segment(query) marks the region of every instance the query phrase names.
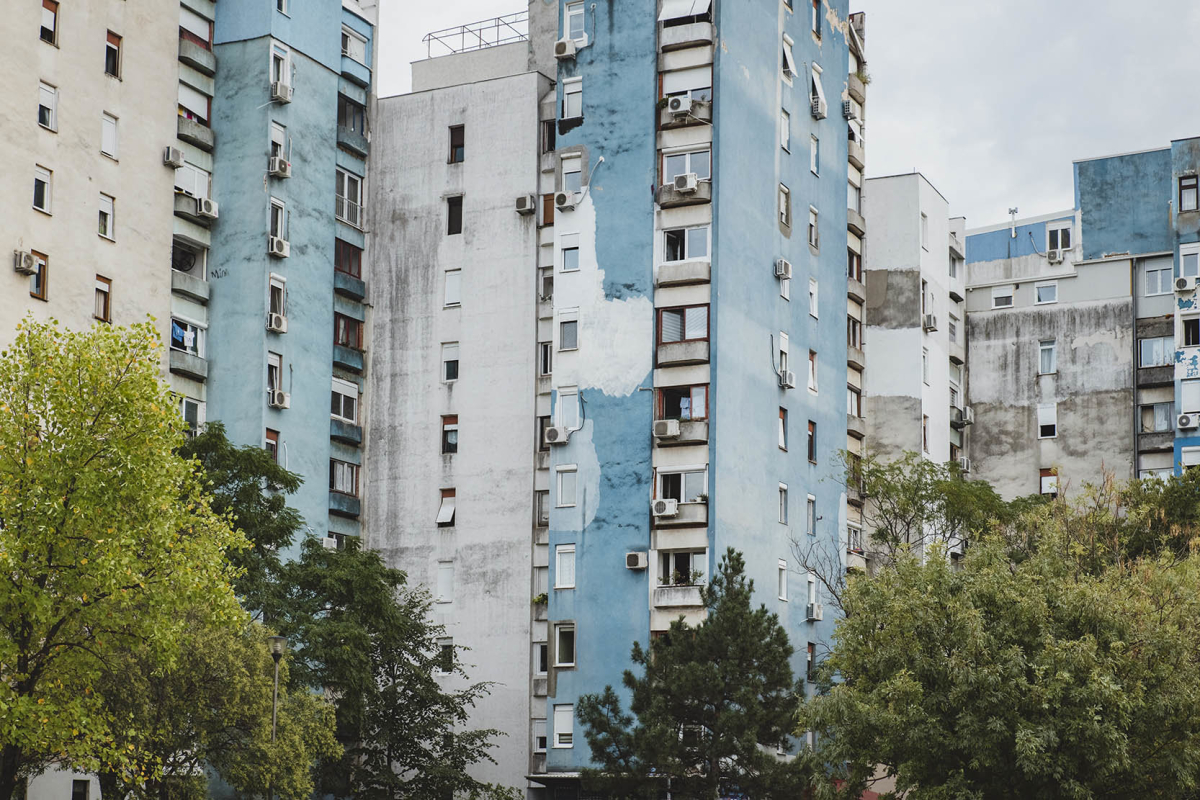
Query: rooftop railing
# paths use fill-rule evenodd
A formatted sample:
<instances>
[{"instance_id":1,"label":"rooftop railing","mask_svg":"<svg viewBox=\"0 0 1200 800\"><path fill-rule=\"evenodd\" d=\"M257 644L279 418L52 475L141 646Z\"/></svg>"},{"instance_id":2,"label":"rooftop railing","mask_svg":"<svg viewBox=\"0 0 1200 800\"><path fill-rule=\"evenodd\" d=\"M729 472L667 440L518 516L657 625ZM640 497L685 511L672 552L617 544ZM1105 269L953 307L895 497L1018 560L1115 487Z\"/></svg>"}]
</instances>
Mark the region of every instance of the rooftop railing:
<instances>
[{"instance_id":1,"label":"rooftop railing","mask_svg":"<svg viewBox=\"0 0 1200 800\"><path fill-rule=\"evenodd\" d=\"M428 33L422 40L427 46L428 57L467 52L528 40L528 10Z\"/></svg>"}]
</instances>

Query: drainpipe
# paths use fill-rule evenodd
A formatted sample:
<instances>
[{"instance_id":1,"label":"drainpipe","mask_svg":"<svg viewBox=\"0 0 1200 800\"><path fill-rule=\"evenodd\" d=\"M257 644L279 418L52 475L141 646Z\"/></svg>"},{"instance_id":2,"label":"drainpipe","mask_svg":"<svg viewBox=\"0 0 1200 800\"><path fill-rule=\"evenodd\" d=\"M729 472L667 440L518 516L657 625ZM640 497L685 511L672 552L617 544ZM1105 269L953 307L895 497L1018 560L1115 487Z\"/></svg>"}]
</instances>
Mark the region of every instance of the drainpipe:
<instances>
[{"instance_id":1,"label":"drainpipe","mask_svg":"<svg viewBox=\"0 0 1200 800\"><path fill-rule=\"evenodd\" d=\"M1133 478L1137 478L1140 473L1140 457L1138 443L1139 415L1138 361L1139 351L1137 331L1138 307L1137 282L1137 259L1130 258L1130 271L1132 330L1132 368L1133 374L1131 427L1133 447Z\"/></svg>"}]
</instances>

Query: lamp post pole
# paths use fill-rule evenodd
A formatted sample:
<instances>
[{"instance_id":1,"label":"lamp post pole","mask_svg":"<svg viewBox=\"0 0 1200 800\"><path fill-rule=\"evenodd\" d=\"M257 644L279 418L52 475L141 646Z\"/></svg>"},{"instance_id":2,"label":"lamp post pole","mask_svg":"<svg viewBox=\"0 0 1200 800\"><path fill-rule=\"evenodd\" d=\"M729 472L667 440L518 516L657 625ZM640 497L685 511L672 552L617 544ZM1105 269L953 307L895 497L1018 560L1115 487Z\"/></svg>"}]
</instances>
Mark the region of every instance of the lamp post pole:
<instances>
[{"instance_id":1,"label":"lamp post pole","mask_svg":"<svg viewBox=\"0 0 1200 800\"><path fill-rule=\"evenodd\" d=\"M270 653L274 663L274 674L271 740L273 745L276 737L278 694L279 672L279 666L286 644L286 638L281 636L272 636L268 638ZM268 784L268 800L273 800L273 786Z\"/></svg>"}]
</instances>

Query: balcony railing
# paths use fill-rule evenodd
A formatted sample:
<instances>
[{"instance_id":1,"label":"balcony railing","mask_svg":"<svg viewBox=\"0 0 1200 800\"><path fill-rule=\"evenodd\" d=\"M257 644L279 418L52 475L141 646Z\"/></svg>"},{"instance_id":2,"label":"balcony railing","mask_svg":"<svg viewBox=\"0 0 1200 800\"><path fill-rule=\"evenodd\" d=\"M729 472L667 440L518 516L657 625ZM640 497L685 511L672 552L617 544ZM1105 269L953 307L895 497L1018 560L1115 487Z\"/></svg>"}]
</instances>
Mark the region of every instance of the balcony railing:
<instances>
[{"instance_id":1,"label":"balcony railing","mask_svg":"<svg viewBox=\"0 0 1200 800\"><path fill-rule=\"evenodd\" d=\"M361 205L342 196L336 196L335 216L340 220L355 227L361 227Z\"/></svg>"},{"instance_id":2,"label":"balcony railing","mask_svg":"<svg viewBox=\"0 0 1200 800\"><path fill-rule=\"evenodd\" d=\"M428 57L473 51L528 40L528 10L436 31L426 35L422 40L427 46Z\"/></svg>"}]
</instances>

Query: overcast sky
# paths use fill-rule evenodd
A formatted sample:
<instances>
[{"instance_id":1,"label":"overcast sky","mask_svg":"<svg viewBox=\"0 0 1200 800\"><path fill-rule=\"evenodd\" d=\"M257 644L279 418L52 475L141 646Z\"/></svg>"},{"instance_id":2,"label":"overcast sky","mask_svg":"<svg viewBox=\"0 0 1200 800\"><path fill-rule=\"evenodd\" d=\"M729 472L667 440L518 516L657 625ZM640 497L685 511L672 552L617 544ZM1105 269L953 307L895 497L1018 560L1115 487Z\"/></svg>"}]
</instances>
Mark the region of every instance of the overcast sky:
<instances>
[{"instance_id":1,"label":"overcast sky","mask_svg":"<svg viewBox=\"0 0 1200 800\"><path fill-rule=\"evenodd\" d=\"M970 228L1005 221L1008 207L1017 206L1024 217L1071 208L1073 201L1071 160L1167 146L1170 140L1200 135L1200 2L1189 0L914 0L852 0L852 10L867 11L868 92L866 137L868 177L920 170L948 198L953 215L966 215ZM408 62L425 57L424 33L523 9L526 0L381 0L379 86L381 96L408 91Z\"/></svg>"}]
</instances>

